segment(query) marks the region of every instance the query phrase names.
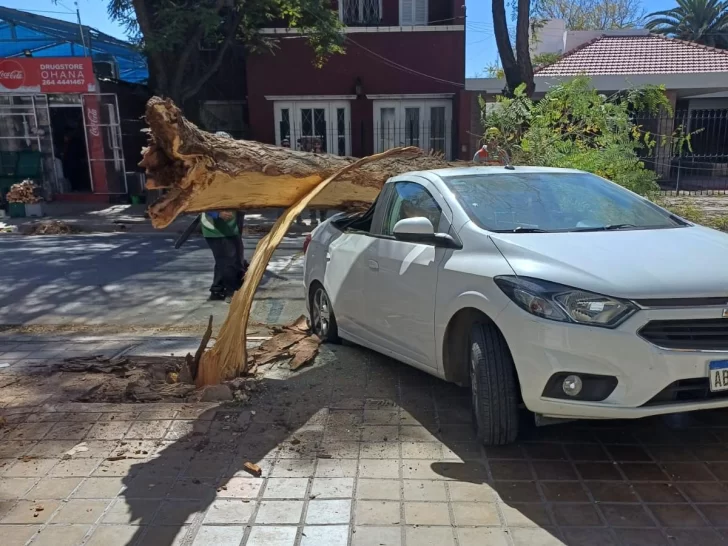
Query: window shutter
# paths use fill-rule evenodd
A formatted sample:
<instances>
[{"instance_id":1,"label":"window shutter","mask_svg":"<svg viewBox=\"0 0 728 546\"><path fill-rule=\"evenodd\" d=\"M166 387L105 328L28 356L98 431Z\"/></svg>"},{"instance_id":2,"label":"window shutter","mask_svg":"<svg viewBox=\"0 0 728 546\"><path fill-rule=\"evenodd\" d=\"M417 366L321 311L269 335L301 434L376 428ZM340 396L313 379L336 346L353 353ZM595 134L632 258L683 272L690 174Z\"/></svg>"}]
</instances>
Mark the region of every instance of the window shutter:
<instances>
[{"instance_id":1,"label":"window shutter","mask_svg":"<svg viewBox=\"0 0 728 546\"><path fill-rule=\"evenodd\" d=\"M414 18L413 25L426 25L428 21L427 20L427 4L428 0L412 0L414 3Z\"/></svg>"},{"instance_id":2,"label":"window shutter","mask_svg":"<svg viewBox=\"0 0 728 546\"><path fill-rule=\"evenodd\" d=\"M400 26L414 25L413 12L413 3L417 0L400 0Z\"/></svg>"}]
</instances>

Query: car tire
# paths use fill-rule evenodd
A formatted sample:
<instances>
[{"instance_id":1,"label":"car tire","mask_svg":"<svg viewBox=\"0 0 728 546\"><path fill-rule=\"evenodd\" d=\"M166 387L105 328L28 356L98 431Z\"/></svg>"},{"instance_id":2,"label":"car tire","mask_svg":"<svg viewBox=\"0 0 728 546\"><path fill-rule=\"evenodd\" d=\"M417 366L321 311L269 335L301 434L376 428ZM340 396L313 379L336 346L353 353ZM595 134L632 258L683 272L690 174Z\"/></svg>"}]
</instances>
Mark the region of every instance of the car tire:
<instances>
[{"instance_id":1,"label":"car tire","mask_svg":"<svg viewBox=\"0 0 728 546\"><path fill-rule=\"evenodd\" d=\"M484 445L502 445L512 443L518 435L519 420L517 383L514 363L506 342L499 330L493 325L477 322L471 328L468 354L470 358L469 367L473 420L479 438Z\"/></svg>"},{"instance_id":2,"label":"car tire","mask_svg":"<svg viewBox=\"0 0 728 546\"><path fill-rule=\"evenodd\" d=\"M311 324L313 332L320 338L322 342L337 343L341 340L338 335L338 328L331 301L325 289L320 284L316 284L313 289L311 299Z\"/></svg>"}]
</instances>

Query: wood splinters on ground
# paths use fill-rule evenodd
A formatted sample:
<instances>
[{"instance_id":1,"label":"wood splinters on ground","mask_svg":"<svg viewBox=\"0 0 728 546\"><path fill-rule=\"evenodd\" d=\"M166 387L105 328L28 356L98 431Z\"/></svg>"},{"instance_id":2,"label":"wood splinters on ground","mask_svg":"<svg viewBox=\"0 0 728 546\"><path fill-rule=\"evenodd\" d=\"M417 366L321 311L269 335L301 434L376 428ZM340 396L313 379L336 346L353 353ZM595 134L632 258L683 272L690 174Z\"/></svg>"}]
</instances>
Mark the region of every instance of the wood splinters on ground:
<instances>
[{"instance_id":1,"label":"wood splinters on ground","mask_svg":"<svg viewBox=\"0 0 728 546\"><path fill-rule=\"evenodd\" d=\"M305 316L302 316L289 325L278 328L276 334L271 338L263 343L251 353L249 360L249 370L279 360L290 358L290 369L295 370L313 361L318 353L320 341L317 337L310 334Z\"/></svg>"},{"instance_id":2,"label":"wood splinters on ground","mask_svg":"<svg viewBox=\"0 0 728 546\"><path fill-rule=\"evenodd\" d=\"M247 462L243 464L243 469L247 472L256 477L260 477L262 474L262 470L260 466L255 463Z\"/></svg>"}]
</instances>

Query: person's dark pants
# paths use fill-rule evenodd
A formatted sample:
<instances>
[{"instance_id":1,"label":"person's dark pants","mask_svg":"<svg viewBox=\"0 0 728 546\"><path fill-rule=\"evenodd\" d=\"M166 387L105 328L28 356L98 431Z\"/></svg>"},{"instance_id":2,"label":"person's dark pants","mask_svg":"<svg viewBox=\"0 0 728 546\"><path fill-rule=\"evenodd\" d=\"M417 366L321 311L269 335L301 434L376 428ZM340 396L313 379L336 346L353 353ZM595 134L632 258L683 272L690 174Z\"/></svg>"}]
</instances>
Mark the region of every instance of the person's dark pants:
<instances>
[{"instance_id":1,"label":"person's dark pants","mask_svg":"<svg viewBox=\"0 0 728 546\"><path fill-rule=\"evenodd\" d=\"M243 267L242 242L239 236L233 237L206 238L206 242L212 251L215 261L213 282L210 288L211 294L215 296L230 296L241 287L244 273Z\"/></svg>"}]
</instances>

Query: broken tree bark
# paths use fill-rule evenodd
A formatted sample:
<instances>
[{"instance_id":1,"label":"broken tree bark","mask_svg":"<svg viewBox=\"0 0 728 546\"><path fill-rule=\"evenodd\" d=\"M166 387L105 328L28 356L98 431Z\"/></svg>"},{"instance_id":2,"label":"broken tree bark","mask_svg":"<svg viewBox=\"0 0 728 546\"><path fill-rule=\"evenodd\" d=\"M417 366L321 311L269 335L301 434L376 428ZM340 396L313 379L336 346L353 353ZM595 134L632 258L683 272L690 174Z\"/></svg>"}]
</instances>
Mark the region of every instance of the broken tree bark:
<instances>
[{"instance_id":1,"label":"broken tree bark","mask_svg":"<svg viewBox=\"0 0 728 546\"><path fill-rule=\"evenodd\" d=\"M147 172L147 189L166 189L165 194L148 208L154 227L165 228L181 213L231 209L287 208L270 232L258 244L243 285L233 298L227 318L222 326L214 347L202 355L196 377L197 386L210 385L238 376L247 370L246 329L255 292L272 255L293 221L307 206L343 210L367 206L373 201L388 178L405 172L449 167L456 165L412 147L392 149L380 154L360 159L302 152L255 142L226 139L204 132L188 121L171 101L153 97L147 104L146 119L150 127L150 142L140 164Z\"/></svg>"},{"instance_id":2,"label":"broken tree bark","mask_svg":"<svg viewBox=\"0 0 728 546\"><path fill-rule=\"evenodd\" d=\"M147 189L166 189L166 194L149 207L149 214L155 228L165 228L180 214L227 209L239 210L265 208L286 208L297 202L330 176L355 162L353 158L303 152L250 141L226 139L203 131L187 120L171 101L155 97L148 102L145 116L150 128L150 145L144 149L141 164L147 171ZM308 203L311 207L344 210L369 204L376 198L384 182L392 176L406 172L447 167L455 164L415 148L401 148L344 174Z\"/></svg>"}]
</instances>

